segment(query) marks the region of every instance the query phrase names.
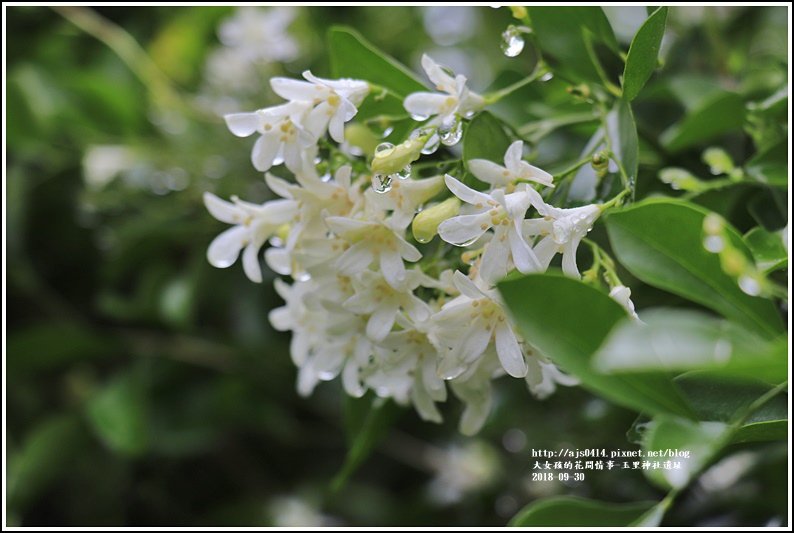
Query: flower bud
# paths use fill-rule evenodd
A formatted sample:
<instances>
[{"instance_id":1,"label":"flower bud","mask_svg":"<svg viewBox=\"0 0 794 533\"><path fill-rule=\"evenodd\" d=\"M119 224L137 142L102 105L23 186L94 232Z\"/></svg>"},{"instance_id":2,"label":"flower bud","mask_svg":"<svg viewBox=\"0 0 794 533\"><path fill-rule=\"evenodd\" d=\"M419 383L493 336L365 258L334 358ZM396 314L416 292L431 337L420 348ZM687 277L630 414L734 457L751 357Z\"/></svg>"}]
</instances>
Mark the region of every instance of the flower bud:
<instances>
[{"instance_id":1,"label":"flower bud","mask_svg":"<svg viewBox=\"0 0 794 533\"><path fill-rule=\"evenodd\" d=\"M509 10L510 9L514 18L521 20L527 17L527 9L523 6L509 6Z\"/></svg>"},{"instance_id":2,"label":"flower bud","mask_svg":"<svg viewBox=\"0 0 794 533\"><path fill-rule=\"evenodd\" d=\"M439 226L443 221L455 216L458 214L461 204L458 198L453 196L444 201L422 211L415 216L412 223L412 230L414 238L421 243L428 243L436 234Z\"/></svg>"},{"instance_id":3,"label":"flower bud","mask_svg":"<svg viewBox=\"0 0 794 533\"><path fill-rule=\"evenodd\" d=\"M345 129L345 139L349 144L362 150L364 154L371 155L375 152L375 148L380 142L376 136L369 128L362 124L353 122L349 124Z\"/></svg>"},{"instance_id":4,"label":"flower bud","mask_svg":"<svg viewBox=\"0 0 794 533\"><path fill-rule=\"evenodd\" d=\"M394 174L402 170L420 157L421 151L428 139L426 136L418 136L393 147L375 152L371 165L372 172L376 174L389 175Z\"/></svg>"}]
</instances>

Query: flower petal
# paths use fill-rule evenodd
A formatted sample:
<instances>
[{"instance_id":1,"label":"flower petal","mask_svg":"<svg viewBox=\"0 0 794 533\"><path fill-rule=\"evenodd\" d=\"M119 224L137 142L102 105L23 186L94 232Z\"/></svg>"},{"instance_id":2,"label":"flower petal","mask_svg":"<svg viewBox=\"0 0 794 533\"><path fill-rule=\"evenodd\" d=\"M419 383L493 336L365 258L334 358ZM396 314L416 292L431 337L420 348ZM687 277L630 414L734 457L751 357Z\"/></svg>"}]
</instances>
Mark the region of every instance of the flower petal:
<instances>
[{"instance_id":1,"label":"flower petal","mask_svg":"<svg viewBox=\"0 0 794 533\"><path fill-rule=\"evenodd\" d=\"M471 327L466 335L460 342L457 350L454 350L458 353L461 360L466 363L470 363L482 356L489 344L492 336L492 331L481 323L476 323L471 325Z\"/></svg>"},{"instance_id":2,"label":"flower petal","mask_svg":"<svg viewBox=\"0 0 794 533\"><path fill-rule=\"evenodd\" d=\"M474 300L488 297L485 293L476 286L474 282L460 271L456 271L453 275L453 282L455 286L460 292L460 293L469 298Z\"/></svg>"},{"instance_id":3,"label":"flower petal","mask_svg":"<svg viewBox=\"0 0 794 533\"><path fill-rule=\"evenodd\" d=\"M508 230L508 236L512 258L517 270L523 273L538 272L544 270L539 260L533 251L520 234L521 220L514 220L514 226Z\"/></svg>"},{"instance_id":4,"label":"flower petal","mask_svg":"<svg viewBox=\"0 0 794 533\"><path fill-rule=\"evenodd\" d=\"M296 188L296 185L292 184L285 180L270 173L265 174L265 182L271 190L280 197L291 199L293 199L292 190Z\"/></svg>"},{"instance_id":5,"label":"flower petal","mask_svg":"<svg viewBox=\"0 0 794 533\"><path fill-rule=\"evenodd\" d=\"M443 94L424 92L415 92L407 96L404 101L404 107L409 113L418 117L428 117L439 114L444 106L446 100L450 96Z\"/></svg>"},{"instance_id":6,"label":"flower petal","mask_svg":"<svg viewBox=\"0 0 794 533\"><path fill-rule=\"evenodd\" d=\"M482 236L490 227L490 221L487 212L474 215L462 215L445 220L438 227L438 233L443 241L460 246L465 246L471 244Z\"/></svg>"},{"instance_id":7,"label":"flower petal","mask_svg":"<svg viewBox=\"0 0 794 533\"><path fill-rule=\"evenodd\" d=\"M471 173L477 178L482 181L490 184L494 186L503 186L508 184L516 177L511 174L509 170L493 162L483 159L473 159L468 162L468 167Z\"/></svg>"},{"instance_id":8,"label":"flower petal","mask_svg":"<svg viewBox=\"0 0 794 533\"><path fill-rule=\"evenodd\" d=\"M503 323L495 329L495 341L497 354L502 365L506 372L511 376L520 378L526 376L528 369L527 365L514 333L508 324Z\"/></svg>"},{"instance_id":9,"label":"flower petal","mask_svg":"<svg viewBox=\"0 0 794 533\"><path fill-rule=\"evenodd\" d=\"M360 370L358 364L353 358L349 358L342 372L342 380L345 391L351 396L358 399L364 395L365 390L359 378Z\"/></svg>"},{"instance_id":10,"label":"flower petal","mask_svg":"<svg viewBox=\"0 0 794 533\"><path fill-rule=\"evenodd\" d=\"M425 421L440 423L443 421L442 416L428 392L418 380L415 381L412 388L411 395L412 402L421 418Z\"/></svg>"},{"instance_id":11,"label":"flower petal","mask_svg":"<svg viewBox=\"0 0 794 533\"><path fill-rule=\"evenodd\" d=\"M265 172L271 168L274 160L282 143L278 139L276 134L269 132L260 136L257 140L253 148L251 158L252 163L256 170L261 172Z\"/></svg>"},{"instance_id":12,"label":"flower petal","mask_svg":"<svg viewBox=\"0 0 794 533\"><path fill-rule=\"evenodd\" d=\"M456 83L455 79L443 70L441 66L436 63L431 57L424 53L421 59L421 64L428 77L433 83L437 90L443 91L452 94L456 94Z\"/></svg>"},{"instance_id":13,"label":"flower petal","mask_svg":"<svg viewBox=\"0 0 794 533\"><path fill-rule=\"evenodd\" d=\"M322 98L328 95L329 90L321 85L317 85L313 83L282 77L275 77L270 79L270 84L274 92L279 96L287 100L293 101L295 100L312 101L316 98Z\"/></svg>"},{"instance_id":14,"label":"flower petal","mask_svg":"<svg viewBox=\"0 0 794 533\"><path fill-rule=\"evenodd\" d=\"M243 268L246 275L250 280L256 283L262 283L262 271L258 255L261 245L257 245L253 243L249 243L244 249L242 258Z\"/></svg>"},{"instance_id":15,"label":"flower petal","mask_svg":"<svg viewBox=\"0 0 794 533\"><path fill-rule=\"evenodd\" d=\"M366 325L366 333L368 337L374 341L379 342L385 338L391 330L394 324L396 315L398 311L396 307L386 306L381 306L372 313Z\"/></svg>"},{"instance_id":16,"label":"flower petal","mask_svg":"<svg viewBox=\"0 0 794 533\"><path fill-rule=\"evenodd\" d=\"M367 268L374 258L373 252L366 242L361 241L355 244L345 251L335 262L335 266L342 274L351 275L358 273Z\"/></svg>"},{"instance_id":17,"label":"flower petal","mask_svg":"<svg viewBox=\"0 0 794 533\"><path fill-rule=\"evenodd\" d=\"M339 109L330 119L329 124L329 133L332 139L337 142L341 144L345 141L344 132L344 128L345 120Z\"/></svg>"},{"instance_id":18,"label":"flower petal","mask_svg":"<svg viewBox=\"0 0 794 533\"><path fill-rule=\"evenodd\" d=\"M504 158L505 167L514 174L518 175L521 169L520 165L523 155L523 141L517 140L511 144L505 153Z\"/></svg>"},{"instance_id":19,"label":"flower petal","mask_svg":"<svg viewBox=\"0 0 794 533\"><path fill-rule=\"evenodd\" d=\"M519 173L520 177L554 188L553 180L553 176L549 173L539 168L522 161L520 165L521 167Z\"/></svg>"},{"instance_id":20,"label":"flower petal","mask_svg":"<svg viewBox=\"0 0 794 533\"><path fill-rule=\"evenodd\" d=\"M224 200L209 192L205 192L203 195L204 204L212 216L218 220L230 224L239 224L242 220L240 209L232 203Z\"/></svg>"},{"instance_id":21,"label":"flower petal","mask_svg":"<svg viewBox=\"0 0 794 533\"><path fill-rule=\"evenodd\" d=\"M492 199L489 195L476 191L470 188L455 178L447 174L445 177L445 182L449 190L459 198L465 202L476 206L481 203L483 208L488 205L488 201Z\"/></svg>"},{"instance_id":22,"label":"flower petal","mask_svg":"<svg viewBox=\"0 0 794 533\"><path fill-rule=\"evenodd\" d=\"M397 251L385 250L380 253L379 263L381 272L384 278L389 285L396 289L400 289L405 282L406 278L406 273L405 266L401 257Z\"/></svg>"},{"instance_id":23,"label":"flower petal","mask_svg":"<svg viewBox=\"0 0 794 533\"><path fill-rule=\"evenodd\" d=\"M234 226L218 235L211 243L207 251L207 258L210 264L217 268L229 268L236 260L240 251L247 243L249 235L248 229L243 226Z\"/></svg>"},{"instance_id":24,"label":"flower petal","mask_svg":"<svg viewBox=\"0 0 794 533\"><path fill-rule=\"evenodd\" d=\"M483 280L490 284L494 284L501 279L506 276L508 269L508 261L510 249L507 241L499 238L505 234L502 225L498 231L490 242L485 247L482 257L479 272Z\"/></svg>"},{"instance_id":25,"label":"flower petal","mask_svg":"<svg viewBox=\"0 0 794 533\"><path fill-rule=\"evenodd\" d=\"M576 257L577 249L582 237L575 234L564 246L562 265L563 272L570 277L579 278L580 274L576 262Z\"/></svg>"},{"instance_id":26,"label":"flower petal","mask_svg":"<svg viewBox=\"0 0 794 533\"><path fill-rule=\"evenodd\" d=\"M241 113L225 114L224 119L228 128L232 134L238 137L246 137L251 135L259 129L261 122L261 118L257 112L247 112L245 113Z\"/></svg>"},{"instance_id":27,"label":"flower petal","mask_svg":"<svg viewBox=\"0 0 794 533\"><path fill-rule=\"evenodd\" d=\"M276 273L282 275L289 275L292 273L291 258L291 254L287 249L283 248L270 247L266 250L264 255L266 264Z\"/></svg>"},{"instance_id":28,"label":"flower petal","mask_svg":"<svg viewBox=\"0 0 794 533\"><path fill-rule=\"evenodd\" d=\"M560 250L560 245L557 244L551 236L546 236L532 249L541 266L541 271L545 271L549 266L552 259Z\"/></svg>"}]
</instances>

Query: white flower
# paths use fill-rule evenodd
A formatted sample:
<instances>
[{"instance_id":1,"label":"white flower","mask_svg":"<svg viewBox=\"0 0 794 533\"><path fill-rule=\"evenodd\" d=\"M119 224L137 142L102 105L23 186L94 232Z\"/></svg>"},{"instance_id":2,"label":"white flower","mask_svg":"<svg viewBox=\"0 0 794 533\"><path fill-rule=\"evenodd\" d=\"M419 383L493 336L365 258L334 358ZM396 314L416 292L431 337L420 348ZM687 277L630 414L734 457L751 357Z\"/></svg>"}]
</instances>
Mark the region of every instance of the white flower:
<instances>
[{"instance_id":1,"label":"white flower","mask_svg":"<svg viewBox=\"0 0 794 533\"><path fill-rule=\"evenodd\" d=\"M553 363L549 362L536 353L529 353L526 359L528 364L528 372L525 380L531 393L538 399L545 399L555 391L558 384L566 386L573 386L579 384L579 380L560 371Z\"/></svg>"},{"instance_id":2,"label":"white flower","mask_svg":"<svg viewBox=\"0 0 794 533\"><path fill-rule=\"evenodd\" d=\"M390 333L376 346L377 368L365 381L379 396L393 398L399 403L405 404L410 399L422 419L439 423L443 418L434 403L445 401L447 396L445 384L436 374L438 351L429 341L425 332L417 330L411 322L400 322L404 329Z\"/></svg>"},{"instance_id":3,"label":"white flower","mask_svg":"<svg viewBox=\"0 0 794 533\"><path fill-rule=\"evenodd\" d=\"M304 102L290 102L278 106L262 109L254 112L229 114L224 116L228 128L237 137L247 137L257 132L261 135L253 147L251 158L253 165L258 171L265 172L279 160L283 160L289 170L295 173L301 172L304 151L316 142L315 138L302 126L304 118L311 109L311 104Z\"/></svg>"},{"instance_id":4,"label":"white flower","mask_svg":"<svg viewBox=\"0 0 794 533\"><path fill-rule=\"evenodd\" d=\"M329 217L325 219L329 228L338 236L343 238L353 245L336 260L336 268L342 273L348 275L355 275L367 269L372 262L377 261L380 271L387 282L394 288L400 288L406 279L406 271L403 259L410 262L416 262L422 257L420 252L399 235L390 226L378 221L368 221L342 217Z\"/></svg>"},{"instance_id":5,"label":"white flower","mask_svg":"<svg viewBox=\"0 0 794 533\"><path fill-rule=\"evenodd\" d=\"M370 189L366 193L367 201L384 210L392 210L390 222L396 229L404 229L408 227L413 219L419 207L430 199L443 189L443 178L439 176L423 179L392 180L391 188L386 194L380 194Z\"/></svg>"},{"instance_id":6,"label":"white flower","mask_svg":"<svg viewBox=\"0 0 794 533\"><path fill-rule=\"evenodd\" d=\"M578 246L581 241L591 229L595 221L601 213L601 208L594 204L568 209L559 209L544 204L535 206L543 218L523 220L523 235L530 237L538 236L542 237L533 249L543 268L547 268L556 253L563 253L562 267L565 274L572 277L580 277L576 261L576 254Z\"/></svg>"},{"instance_id":7,"label":"white flower","mask_svg":"<svg viewBox=\"0 0 794 533\"><path fill-rule=\"evenodd\" d=\"M468 370L477 360L481 358L493 340L499 361L507 373L515 377L524 377L527 372L527 365L507 316L495 290L483 290L459 271L454 274L454 282L461 294L444 305L441 310L432 317L433 327L431 331L431 339L439 348L442 358L437 372L443 379L454 379Z\"/></svg>"},{"instance_id":8,"label":"white flower","mask_svg":"<svg viewBox=\"0 0 794 533\"><path fill-rule=\"evenodd\" d=\"M292 102L297 101L310 103L313 107L306 117L303 125L316 139L322 136L327 129L334 140L339 143L344 143L344 124L353 118L357 112L357 108L369 92L369 85L364 81L349 79L329 80L316 77L308 70L303 72L303 76L307 81L303 81L286 78L271 78L271 86L276 94Z\"/></svg>"},{"instance_id":9,"label":"white flower","mask_svg":"<svg viewBox=\"0 0 794 533\"><path fill-rule=\"evenodd\" d=\"M412 293L420 284L424 275L419 271L411 270L406 273L405 282L397 289L390 285L381 274L371 271L364 271L351 280L356 294L343 303L343 307L357 314L368 314L369 318L366 327L366 333L373 341L380 342L390 333L400 310L404 311L414 322L424 322L430 318L431 312L427 304Z\"/></svg>"},{"instance_id":10,"label":"white flower","mask_svg":"<svg viewBox=\"0 0 794 533\"><path fill-rule=\"evenodd\" d=\"M502 375L503 371L495 352L493 346L489 346L482 356L463 374L450 382L450 387L455 395L465 404L465 409L459 422L459 431L465 435L472 436L479 432L489 416L492 406L492 387L491 383L494 378Z\"/></svg>"},{"instance_id":11,"label":"white flower","mask_svg":"<svg viewBox=\"0 0 794 533\"><path fill-rule=\"evenodd\" d=\"M298 54L298 47L296 42L286 31L295 16L295 10L291 7L278 7L265 10L253 7L247 6L237 8L232 16L223 21L218 30L220 41L226 46L234 49L235 54L250 62L290 61L296 58Z\"/></svg>"},{"instance_id":12,"label":"white flower","mask_svg":"<svg viewBox=\"0 0 794 533\"><path fill-rule=\"evenodd\" d=\"M472 174L480 180L490 184L494 187L512 187L519 181L530 181L554 188L552 175L522 160L523 148L523 142L519 140L512 143L505 153L504 158L505 167L484 159L473 159L468 162L468 167Z\"/></svg>"},{"instance_id":13,"label":"white flower","mask_svg":"<svg viewBox=\"0 0 794 533\"><path fill-rule=\"evenodd\" d=\"M482 96L470 91L466 86L466 78L462 74L453 77L446 72L426 54L421 59L423 68L439 93L423 92L416 92L407 96L404 102L405 109L415 117L421 119L436 116L428 125L447 125L457 120L456 115L467 116L483 107L485 103Z\"/></svg>"},{"instance_id":14,"label":"white flower","mask_svg":"<svg viewBox=\"0 0 794 533\"><path fill-rule=\"evenodd\" d=\"M210 192L204 192L204 202L207 208L216 219L235 226L217 236L208 247L207 256L210 264L218 268L227 268L235 262L240 252L244 249L242 258L244 270L250 280L258 283L262 281L262 275L258 255L260 249L268 238L282 225L294 217L297 211L295 202L288 200L275 200L259 205L242 201L235 197L232 198L233 203L222 200Z\"/></svg>"},{"instance_id":15,"label":"white flower","mask_svg":"<svg viewBox=\"0 0 794 533\"><path fill-rule=\"evenodd\" d=\"M495 189L491 194L475 191L448 174L445 179L448 188L461 200L473 206L473 213L460 215L444 221L438 227L439 236L445 241L460 246L465 246L477 240L489 229L494 228L493 237L484 250L479 272L485 281L492 283L507 274L510 258L521 273L543 270L540 262L522 236L521 225L527 210L532 203L542 202L538 193L525 185L520 185L514 193L506 194L500 189Z\"/></svg>"},{"instance_id":16,"label":"white flower","mask_svg":"<svg viewBox=\"0 0 794 533\"><path fill-rule=\"evenodd\" d=\"M631 289L622 285L617 285L611 289L609 296L621 305L629 314L634 320L640 321L638 314L636 313L634 305L630 298L631 296Z\"/></svg>"}]
</instances>

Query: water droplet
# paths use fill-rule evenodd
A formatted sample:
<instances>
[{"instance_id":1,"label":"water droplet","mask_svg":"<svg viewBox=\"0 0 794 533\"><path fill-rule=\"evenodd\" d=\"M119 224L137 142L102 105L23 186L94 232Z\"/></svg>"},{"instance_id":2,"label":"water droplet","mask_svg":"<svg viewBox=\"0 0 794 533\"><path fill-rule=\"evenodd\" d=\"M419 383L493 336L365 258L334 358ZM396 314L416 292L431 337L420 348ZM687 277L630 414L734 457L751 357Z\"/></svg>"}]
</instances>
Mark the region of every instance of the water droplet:
<instances>
[{"instance_id":1,"label":"water droplet","mask_svg":"<svg viewBox=\"0 0 794 533\"><path fill-rule=\"evenodd\" d=\"M423 235L417 236L416 235L414 236L418 243L422 244L426 244L432 240L432 237L428 237Z\"/></svg>"},{"instance_id":2,"label":"water droplet","mask_svg":"<svg viewBox=\"0 0 794 533\"><path fill-rule=\"evenodd\" d=\"M420 114L416 113L411 113L411 115L410 115L412 119L418 122L422 122L428 119L429 115Z\"/></svg>"},{"instance_id":3,"label":"water droplet","mask_svg":"<svg viewBox=\"0 0 794 533\"><path fill-rule=\"evenodd\" d=\"M409 179L411 176L411 165L406 165L405 167L393 175L395 177L398 179L403 180Z\"/></svg>"},{"instance_id":4,"label":"water droplet","mask_svg":"<svg viewBox=\"0 0 794 533\"><path fill-rule=\"evenodd\" d=\"M280 154L278 154L274 159L272 163L273 168L274 167L280 165L284 163L284 157Z\"/></svg>"},{"instance_id":5,"label":"water droplet","mask_svg":"<svg viewBox=\"0 0 794 533\"><path fill-rule=\"evenodd\" d=\"M379 144L375 149L375 154L379 154L382 157L389 155L394 149L394 145L391 143L385 142Z\"/></svg>"},{"instance_id":6,"label":"water droplet","mask_svg":"<svg viewBox=\"0 0 794 533\"><path fill-rule=\"evenodd\" d=\"M745 293L751 296L756 296L760 295L761 291L761 286L759 282L754 278L748 275L744 275L739 278L738 284L741 290Z\"/></svg>"},{"instance_id":7,"label":"water droplet","mask_svg":"<svg viewBox=\"0 0 794 533\"><path fill-rule=\"evenodd\" d=\"M328 182L332 179L332 175L329 173L324 173L320 178L320 180L324 182Z\"/></svg>"},{"instance_id":8,"label":"water droplet","mask_svg":"<svg viewBox=\"0 0 794 533\"><path fill-rule=\"evenodd\" d=\"M549 72L547 72L547 73L542 76L541 75L540 81L545 82L547 82L553 79L554 77L553 73Z\"/></svg>"},{"instance_id":9,"label":"water droplet","mask_svg":"<svg viewBox=\"0 0 794 533\"><path fill-rule=\"evenodd\" d=\"M429 155L435 153L438 149L440 145L440 138L437 134L433 134L428 140L422 149L421 148L421 153L425 155Z\"/></svg>"},{"instance_id":10,"label":"water droplet","mask_svg":"<svg viewBox=\"0 0 794 533\"><path fill-rule=\"evenodd\" d=\"M384 129L381 135L382 138L385 138L389 136L394 130L393 126L389 126Z\"/></svg>"},{"instance_id":11,"label":"water droplet","mask_svg":"<svg viewBox=\"0 0 794 533\"><path fill-rule=\"evenodd\" d=\"M519 29L512 25L511 24L502 34L501 49L505 56L510 57L515 57L521 53L524 47L525 42Z\"/></svg>"},{"instance_id":12,"label":"water droplet","mask_svg":"<svg viewBox=\"0 0 794 533\"><path fill-rule=\"evenodd\" d=\"M476 111L474 110L468 110L464 112L463 111L463 116L465 119L469 119L473 118L476 113Z\"/></svg>"},{"instance_id":13,"label":"water droplet","mask_svg":"<svg viewBox=\"0 0 794 533\"><path fill-rule=\"evenodd\" d=\"M375 192L380 194L384 194L390 191L392 187L391 183L392 181L391 177L386 175L378 174L374 174L371 181L372 183L372 188Z\"/></svg>"},{"instance_id":14,"label":"water droplet","mask_svg":"<svg viewBox=\"0 0 794 533\"><path fill-rule=\"evenodd\" d=\"M441 143L448 146L452 146L458 143L462 137L462 122L455 117L449 124L443 124L439 127L438 132Z\"/></svg>"},{"instance_id":15,"label":"water droplet","mask_svg":"<svg viewBox=\"0 0 794 533\"><path fill-rule=\"evenodd\" d=\"M708 251L712 253L718 253L722 251L724 247L724 242L721 236L717 235L712 235L706 237L703 242L704 248Z\"/></svg>"}]
</instances>

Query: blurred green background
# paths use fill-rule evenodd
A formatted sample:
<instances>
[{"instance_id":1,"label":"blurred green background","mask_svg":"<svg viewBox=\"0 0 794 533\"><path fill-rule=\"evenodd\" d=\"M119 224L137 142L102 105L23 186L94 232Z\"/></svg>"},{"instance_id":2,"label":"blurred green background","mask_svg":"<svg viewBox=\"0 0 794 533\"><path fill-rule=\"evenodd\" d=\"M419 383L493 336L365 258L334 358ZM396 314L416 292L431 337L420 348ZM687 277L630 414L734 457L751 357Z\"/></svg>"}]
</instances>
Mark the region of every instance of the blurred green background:
<instances>
[{"instance_id":1,"label":"blurred green background","mask_svg":"<svg viewBox=\"0 0 794 533\"><path fill-rule=\"evenodd\" d=\"M375 7L266 9L243 19L269 28L265 37L292 44L274 56L260 53L267 41L229 39L219 28L235 16L235 8L115 7L52 10L41 7L7 7L6 199L7 317L7 525L359 525L503 525L528 501L558 493L620 502L662 497L638 472L612 471L589 475L583 484L531 481L531 448L625 448L634 413L611 405L578 388L564 388L543 402L532 399L521 380L498 380L495 411L479 437L463 438L455 429L462 406L453 399L443 407L444 425L423 424L412 410L388 410L396 420L364 464L339 491L329 489L348 449L344 394L336 383L322 385L308 400L296 395L287 335L275 332L266 320L269 310L280 305L268 268L262 286L252 286L239 267L217 271L205 262L206 246L222 228L202 207L203 191L262 202L270 195L248 158L251 143L228 134L220 114L275 104L266 80L273 75L298 76L306 67L321 76L330 74L324 33L333 23L350 26L416 71L422 52L468 76L475 91L530 72L535 59L530 47L514 60L501 55L498 36L512 20L508 9ZM663 50L667 71L679 72L678 84L652 83L636 109L649 139L686 112L675 99L676 91L699 93L718 87L738 92L746 102L766 98L787 81L786 8L672 8ZM751 463L730 486L694 484L667 516L665 525L779 525L786 519L786 446L771 444L730 451ZM500 113L519 123L547 118L569 103L565 82L530 87ZM546 137L538 147L539 161L564 165L578 155L592 130L577 127ZM663 164L703 170L697 149L663 162L650 145L642 147L640 191L666 190L654 175ZM606 10L624 47L646 15L641 7ZM735 192L708 200L746 231L753 215ZM748 135L738 130L719 139L739 162L752 153ZM634 294L639 309L666 296L650 289Z\"/></svg>"}]
</instances>

